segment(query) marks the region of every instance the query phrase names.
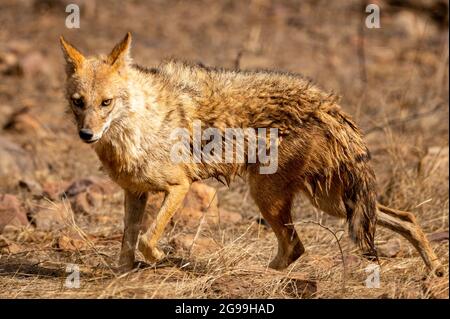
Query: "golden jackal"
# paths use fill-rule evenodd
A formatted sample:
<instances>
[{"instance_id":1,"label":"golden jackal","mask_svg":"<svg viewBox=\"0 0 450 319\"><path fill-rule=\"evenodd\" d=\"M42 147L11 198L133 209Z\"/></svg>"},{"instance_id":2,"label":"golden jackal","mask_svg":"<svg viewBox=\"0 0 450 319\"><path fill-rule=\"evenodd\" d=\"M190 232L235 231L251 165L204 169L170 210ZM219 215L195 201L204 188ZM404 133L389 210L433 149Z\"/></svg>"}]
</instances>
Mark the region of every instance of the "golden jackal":
<instances>
[{"instance_id":1,"label":"golden jackal","mask_svg":"<svg viewBox=\"0 0 450 319\"><path fill-rule=\"evenodd\" d=\"M129 32L108 56L86 57L61 37L62 48L67 64L67 87L66 96L77 123L80 137L84 142L91 143L109 176L125 190L124 232L119 262L120 269L129 270L134 266L135 248L139 238L138 248L149 262L162 260L164 254L158 247L158 241L171 217L180 206L192 182L212 177L228 181L236 175L247 176L253 198L278 239L278 253L269 266L276 269L284 269L304 253L304 248L292 223L291 210L294 195L299 192L305 194L314 206L331 215L348 219L350 236L367 254L376 255L374 240L376 223L400 233L414 245L430 270L440 270L440 265L425 236L410 213L387 208L377 203L375 177L370 164L370 154L356 125L342 110L333 96L326 94L297 75L258 71L252 72L223 70L173 61L165 62L156 68L148 69L133 64L130 55L131 36ZM175 163L171 158L170 136L175 129L183 128L192 134L194 121L200 121L204 127L223 131L227 128L242 128L253 130L260 128L277 128L278 169L272 174L261 174L257 168L260 163L214 162L195 161ZM150 191L165 192L165 199L152 225L139 237L140 226L146 205L147 195ZM247 148L244 156L249 156Z\"/></svg>"}]
</instances>

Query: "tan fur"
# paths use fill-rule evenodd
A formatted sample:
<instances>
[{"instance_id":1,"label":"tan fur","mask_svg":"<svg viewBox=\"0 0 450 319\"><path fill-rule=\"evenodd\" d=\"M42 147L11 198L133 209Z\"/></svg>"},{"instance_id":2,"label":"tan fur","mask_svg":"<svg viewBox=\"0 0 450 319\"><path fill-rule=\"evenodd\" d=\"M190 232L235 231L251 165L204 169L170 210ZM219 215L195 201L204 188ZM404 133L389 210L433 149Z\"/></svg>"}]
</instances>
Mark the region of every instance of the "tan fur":
<instances>
[{"instance_id":1,"label":"tan fur","mask_svg":"<svg viewBox=\"0 0 450 319\"><path fill-rule=\"evenodd\" d=\"M108 56L85 57L61 38L61 43L68 64L67 98L82 97L85 103L83 109L71 104L79 129L86 128L92 130L96 139L92 145L107 172L125 191L125 231L119 263L125 271L133 267L135 246L138 238L138 225L142 219L148 191L165 191L165 199L153 225L140 237L138 247L148 261L159 261L164 255L157 244L169 220L179 207L192 182L212 177L229 183L236 175L248 178L252 195L262 214L272 227L278 240L278 253L269 266L278 269L284 269L304 252L304 248L291 222L291 207L294 196L300 192L307 196L314 206L336 217L347 218L351 237L371 255L376 255L374 236L377 222L400 233L413 243L430 269L437 269L439 264L425 237L412 219L404 220L409 213L400 214L396 211L377 206L374 174L370 164L370 154L363 141L361 133L349 117L341 110L336 97L325 93L298 75L263 71L247 72L216 69L174 61L168 61L153 69L146 69L132 64L129 54L131 37L128 33L123 41L116 46ZM192 133L194 120L200 120L205 128L279 128L278 169L275 174L263 175L258 172L259 163L250 164L232 163L196 163L176 164L171 161L169 136L175 128L186 128ZM105 107L100 104L106 99L112 99L111 105Z\"/></svg>"}]
</instances>

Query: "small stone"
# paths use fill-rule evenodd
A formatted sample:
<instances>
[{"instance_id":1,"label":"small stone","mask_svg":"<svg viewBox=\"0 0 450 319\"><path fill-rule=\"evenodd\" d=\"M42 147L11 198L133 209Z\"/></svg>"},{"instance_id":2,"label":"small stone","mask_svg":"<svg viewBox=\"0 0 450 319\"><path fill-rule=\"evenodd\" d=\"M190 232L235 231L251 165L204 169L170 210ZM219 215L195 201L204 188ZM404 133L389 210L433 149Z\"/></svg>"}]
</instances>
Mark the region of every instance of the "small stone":
<instances>
[{"instance_id":1,"label":"small stone","mask_svg":"<svg viewBox=\"0 0 450 319\"><path fill-rule=\"evenodd\" d=\"M175 215L173 220L189 228L197 228L203 217L205 222L211 225L216 225L220 222L226 224L235 224L242 221L242 215L236 212L228 211L223 209L219 210L216 189L200 182L195 182L192 185L183 202L182 207ZM162 193L150 194L147 204L147 211L149 212L144 219L143 223L143 227L150 224L152 217L150 216L155 216L161 206L164 196Z\"/></svg>"},{"instance_id":2,"label":"small stone","mask_svg":"<svg viewBox=\"0 0 450 319\"><path fill-rule=\"evenodd\" d=\"M42 197L43 191L42 186L36 181L30 178L25 178L20 180L19 180L18 184L21 189L23 189L35 197Z\"/></svg>"},{"instance_id":3,"label":"small stone","mask_svg":"<svg viewBox=\"0 0 450 319\"><path fill-rule=\"evenodd\" d=\"M82 240L82 239L71 237L64 235L60 235L57 239L55 243L55 248L62 250L71 251L77 251L82 250L87 247L86 246L85 241Z\"/></svg>"},{"instance_id":4,"label":"small stone","mask_svg":"<svg viewBox=\"0 0 450 319\"><path fill-rule=\"evenodd\" d=\"M88 187L94 184L93 180L89 178L83 178L85 179L80 179L73 182L64 192L67 197L74 197L79 194L83 192L87 191Z\"/></svg>"},{"instance_id":5,"label":"small stone","mask_svg":"<svg viewBox=\"0 0 450 319\"><path fill-rule=\"evenodd\" d=\"M391 238L393 239L390 239L385 243L377 247L378 256L380 257L384 257L393 258L397 256L398 256L401 251L401 244L400 240L396 238Z\"/></svg>"},{"instance_id":6,"label":"small stone","mask_svg":"<svg viewBox=\"0 0 450 319\"><path fill-rule=\"evenodd\" d=\"M21 68L17 55L11 52L0 52L0 74L6 75L9 76L20 76L23 74L23 70Z\"/></svg>"},{"instance_id":7,"label":"small stone","mask_svg":"<svg viewBox=\"0 0 450 319\"><path fill-rule=\"evenodd\" d=\"M5 138L0 136L0 179L3 184L3 181L8 181L14 184L12 185L17 185L18 180L26 176L31 176L34 174L35 168L34 162L30 154L17 144Z\"/></svg>"},{"instance_id":8,"label":"small stone","mask_svg":"<svg viewBox=\"0 0 450 319\"><path fill-rule=\"evenodd\" d=\"M303 277L292 274L287 276L286 280L286 284L284 287L283 291L289 295L295 298L310 298L314 296L318 291L317 282L313 280L306 279Z\"/></svg>"},{"instance_id":9,"label":"small stone","mask_svg":"<svg viewBox=\"0 0 450 319\"><path fill-rule=\"evenodd\" d=\"M236 212L230 211L223 209L221 209L219 210L220 214L220 222L224 224L231 224L229 225L237 224L243 220L241 219L243 219L241 214Z\"/></svg>"},{"instance_id":10,"label":"small stone","mask_svg":"<svg viewBox=\"0 0 450 319\"><path fill-rule=\"evenodd\" d=\"M46 132L44 128L40 122L36 119L37 118L30 113L30 107L25 107L17 112L13 113L10 117L9 121L4 125L4 129L7 130L13 131L18 133L29 134L32 136L45 136Z\"/></svg>"},{"instance_id":11,"label":"small stone","mask_svg":"<svg viewBox=\"0 0 450 319\"><path fill-rule=\"evenodd\" d=\"M70 184L69 182L61 181L59 182L45 182L42 187L43 196L44 196L53 201L60 199L64 191Z\"/></svg>"},{"instance_id":12,"label":"small stone","mask_svg":"<svg viewBox=\"0 0 450 319\"><path fill-rule=\"evenodd\" d=\"M175 215L173 220L176 221L189 228L196 228L205 214L204 220L209 224L217 224L219 220L218 212L219 214L217 197L215 188L199 182L196 182L191 185L190 189L185 198L181 208ZM160 193L149 199L149 207L150 215L155 216L160 207L163 197Z\"/></svg>"},{"instance_id":13,"label":"small stone","mask_svg":"<svg viewBox=\"0 0 450 319\"><path fill-rule=\"evenodd\" d=\"M14 254L18 253L22 250L20 246L17 244L6 239L5 237L1 236L0 237L0 253L3 254Z\"/></svg>"},{"instance_id":14,"label":"small stone","mask_svg":"<svg viewBox=\"0 0 450 319\"><path fill-rule=\"evenodd\" d=\"M28 221L26 213L16 196L9 194L0 194L0 234L7 225L20 226L24 226L28 225Z\"/></svg>"},{"instance_id":15,"label":"small stone","mask_svg":"<svg viewBox=\"0 0 450 319\"><path fill-rule=\"evenodd\" d=\"M90 214L94 212L94 211L102 206L103 201L103 197L101 194L94 192L83 192L85 193L80 193L75 196L71 201L72 208L75 213Z\"/></svg>"},{"instance_id":16,"label":"small stone","mask_svg":"<svg viewBox=\"0 0 450 319\"><path fill-rule=\"evenodd\" d=\"M37 212L33 214L32 218L32 222L35 224L37 229L44 231L50 231L56 229L62 228L68 223L69 213L66 207L61 203L48 203L44 207L40 207Z\"/></svg>"},{"instance_id":17,"label":"small stone","mask_svg":"<svg viewBox=\"0 0 450 319\"><path fill-rule=\"evenodd\" d=\"M192 184L188 193L185 200L185 205L188 207L196 208L200 210L212 209L213 211L217 211L217 202L216 189L203 183L196 182Z\"/></svg>"},{"instance_id":18,"label":"small stone","mask_svg":"<svg viewBox=\"0 0 450 319\"><path fill-rule=\"evenodd\" d=\"M80 193L89 191L99 193L106 195L112 195L121 190L110 181L102 178L96 177L89 177L87 178L79 179L71 183L66 189L64 193L68 197L73 197Z\"/></svg>"}]
</instances>

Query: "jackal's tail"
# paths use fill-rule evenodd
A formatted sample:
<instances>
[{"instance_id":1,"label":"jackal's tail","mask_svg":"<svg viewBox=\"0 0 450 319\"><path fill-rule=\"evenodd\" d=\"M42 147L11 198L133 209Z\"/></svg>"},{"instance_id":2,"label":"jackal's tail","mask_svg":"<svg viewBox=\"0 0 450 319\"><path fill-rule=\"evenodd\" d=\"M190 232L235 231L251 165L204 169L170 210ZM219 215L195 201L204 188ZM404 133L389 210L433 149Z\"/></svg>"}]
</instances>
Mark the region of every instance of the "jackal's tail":
<instances>
[{"instance_id":1,"label":"jackal's tail","mask_svg":"<svg viewBox=\"0 0 450 319\"><path fill-rule=\"evenodd\" d=\"M349 232L350 236L366 254L375 257L377 256L374 240L377 218L377 206L375 186L375 178L372 170L369 166L356 170L356 174L352 174L351 182L351 186L347 188L344 202L347 213L347 218L349 225Z\"/></svg>"}]
</instances>

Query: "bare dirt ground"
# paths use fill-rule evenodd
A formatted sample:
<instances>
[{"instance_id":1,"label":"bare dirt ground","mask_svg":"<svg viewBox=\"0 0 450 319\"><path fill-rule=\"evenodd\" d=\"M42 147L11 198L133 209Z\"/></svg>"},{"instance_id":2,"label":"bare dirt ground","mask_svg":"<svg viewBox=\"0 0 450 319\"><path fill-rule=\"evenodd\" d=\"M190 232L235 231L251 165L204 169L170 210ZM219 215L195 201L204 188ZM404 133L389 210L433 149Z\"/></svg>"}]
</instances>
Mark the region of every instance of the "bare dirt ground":
<instances>
[{"instance_id":1,"label":"bare dirt ground","mask_svg":"<svg viewBox=\"0 0 450 319\"><path fill-rule=\"evenodd\" d=\"M172 1L79 1L81 9L81 29L65 28L65 1L1 0L0 8L0 297L9 298L297 298L448 298L448 226L449 197L448 144L448 55L447 2L438 1L410 1L424 6L393 6L391 1L374 1L381 7L381 29L367 29L362 25L366 14L360 1ZM64 80L64 63L57 38L62 34L85 53L106 53L130 30L134 39L132 51L136 63L155 67L163 58L174 57L222 67L248 69L263 68L302 73L326 89L342 96L341 104L365 132L378 180L379 200L388 206L414 212L446 270L443 278L428 277L423 262L410 244L392 232L379 228L375 240L382 250L380 288L366 288L366 267L371 264L348 239L345 223L315 210L301 197L294 206L294 219L307 252L283 273L266 269L276 249L276 238L260 217L243 181L237 181L228 188L214 181L207 181L208 186L199 185L187 202L184 213L177 216L167 230L162 245L169 255L165 261L157 265L140 264L136 270L124 275L117 274L113 267L118 257L122 230L122 195L117 187L109 183L91 147L80 142L63 98ZM69 288L66 283L70 263L80 268L80 288ZM155 195L148 210L155 210L158 200Z\"/></svg>"}]
</instances>

